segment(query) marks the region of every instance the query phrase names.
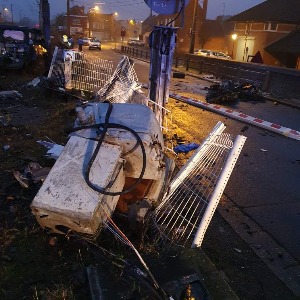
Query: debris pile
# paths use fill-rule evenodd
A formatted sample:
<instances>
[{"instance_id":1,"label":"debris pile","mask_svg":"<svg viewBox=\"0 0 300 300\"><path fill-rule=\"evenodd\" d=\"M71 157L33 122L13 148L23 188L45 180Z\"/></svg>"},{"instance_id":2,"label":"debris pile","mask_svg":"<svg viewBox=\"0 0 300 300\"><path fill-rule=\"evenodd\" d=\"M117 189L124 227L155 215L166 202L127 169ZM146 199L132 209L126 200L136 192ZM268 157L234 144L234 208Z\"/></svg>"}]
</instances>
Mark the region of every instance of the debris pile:
<instances>
[{"instance_id":1,"label":"debris pile","mask_svg":"<svg viewBox=\"0 0 300 300\"><path fill-rule=\"evenodd\" d=\"M234 82L230 80L224 80L219 84L215 84L208 88L208 92L205 100L209 103L226 103L235 102L236 100L245 101L261 101L263 96L262 97L262 92L258 87L253 84L247 83L240 83Z\"/></svg>"}]
</instances>

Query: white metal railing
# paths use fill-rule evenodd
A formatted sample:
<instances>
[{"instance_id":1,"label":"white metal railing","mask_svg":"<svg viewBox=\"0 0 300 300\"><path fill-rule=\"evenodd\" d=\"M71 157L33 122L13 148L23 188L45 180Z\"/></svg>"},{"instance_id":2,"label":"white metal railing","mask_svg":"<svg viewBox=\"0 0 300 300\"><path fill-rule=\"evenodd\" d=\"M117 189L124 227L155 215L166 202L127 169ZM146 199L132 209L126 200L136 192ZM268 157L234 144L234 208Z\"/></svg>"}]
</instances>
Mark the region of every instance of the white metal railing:
<instances>
[{"instance_id":1,"label":"white metal railing","mask_svg":"<svg viewBox=\"0 0 300 300\"><path fill-rule=\"evenodd\" d=\"M196 151L170 184L170 188L160 204L153 213L152 218L154 225L158 233L158 238L175 245L183 246L200 247L205 233L217 206L246 139L244 136L239 136L233 141L231 134L222 133L225 128L224 124L219 122L209 136Z\"/></svg>"}]
</instances>

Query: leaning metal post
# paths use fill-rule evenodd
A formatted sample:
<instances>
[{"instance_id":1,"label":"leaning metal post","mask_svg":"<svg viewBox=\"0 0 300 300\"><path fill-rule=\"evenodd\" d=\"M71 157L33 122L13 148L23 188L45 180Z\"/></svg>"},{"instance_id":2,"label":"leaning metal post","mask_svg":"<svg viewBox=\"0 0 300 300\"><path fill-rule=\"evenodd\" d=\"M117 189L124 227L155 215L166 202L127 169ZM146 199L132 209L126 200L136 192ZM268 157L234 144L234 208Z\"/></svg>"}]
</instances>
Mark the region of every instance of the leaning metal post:
<instances>
[{"instance_id":1,"label":"leaning metal post","mask_svg":"<svg viewBox=\"0 0 300 300\"><path fill-rule=\"evenodd\" d=\"M149 89L148 97L153 101L158 104L153 109L157 119L161 125L163 125L164 117L164 111L163 109L168 100L169 94L169 87L173 56L175 48L176 42L176 32L178 28L162 26L155 26L153 31L152 31L149 39L150 55Z\"/></svg>"}]
</instances>

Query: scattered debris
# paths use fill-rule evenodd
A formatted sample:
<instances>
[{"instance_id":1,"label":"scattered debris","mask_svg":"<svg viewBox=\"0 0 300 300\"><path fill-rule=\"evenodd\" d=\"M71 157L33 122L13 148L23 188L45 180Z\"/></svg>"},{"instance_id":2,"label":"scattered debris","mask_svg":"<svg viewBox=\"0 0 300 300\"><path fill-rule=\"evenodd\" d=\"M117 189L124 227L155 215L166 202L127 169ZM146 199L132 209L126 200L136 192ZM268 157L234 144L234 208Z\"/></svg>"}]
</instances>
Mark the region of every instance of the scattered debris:
<instances>
[{"instance_id":1,"label":"scattered debris","mask_svg":"<svg viewBox=\"0 0 300 300\"><path fill-rule=\"evenodd\" d=\"M205 75L201 77L204 79L217 79L213 76L215 75Z\"/></svg>"},{"instance_id":2,"label":"scattered debris","mask_svg":"<svg viewBox=\"0 0 300 300\"><path fill-rule=\"evenodd\" d=\"M57 237L50 237L49 241L49 245L54 246L57 244Z\"/></svg>"},{"instance_id":3,"label":"scattered debris","mask_svg":"<svg viewBox=\"0 0 300 300\"><path fill-rule=\"evenodd\" d=\"M185 73L181 72L173 72L173 78L185 78Z\"/></svg>"},{"instance_id":4,"label":"scattered debris","mask_svg":"<svg viewBox=\"0 0 300 300\"><path fill-rule=\"evenodd\" d=\"M173 149L176 154L181 153L187 153L198 148L199 146L199 144L193 143L188 143L190 144L186 144L178 145Z\"/></svg>"},{"instance_id":5,"label":"scattered debris","mask_svg":"<svg viewBox=\"0 0 300 300\"><path fill-rule=\"evenodd\" d=\"M269 150L263 149L259 149L263 152L267 152Z\"/></svg>"},{"instance_id":6,"label":"scattered debris","mask_svg":"<svg viewBox=\"0 0 300 300\"><path fill-rule=\"evenodd\" d=\"M186 276L184 276L177 280L170 282L166 283L163 287L167 294L173 296L169 296L169 299L198 299L207 300L211 299L211 297L208 292L208 291L204 285L203 281L199 278L198 274L194 273Z\"/></svg>"},{"instance_id":7,"label":"scattered debris","mask_svg":"<svg viewBox=\"0 0 300 300\"><path fill-rule=\"evenodd\" d=\"M49 149L46 154L49 158L50 157L54 159L57 159L60 155L64 148L64 146L57 144L53 142L43 141L39 140L38 143Z\"/></svg>"},{"instance_id":8,"label":"scattered debris","mask_svg":"<svg viewBox=\"0 0 300 300\"><path fill-rule=\"evenodd\" d=\"M201 246L206 231L215 211L225 187L247 137L241 136L237 136L235 141L230 134L223 133L225 126L222 122L218 123L210 134L196 151L186 164L173 179L169 186L169 192L165 195L160 204L152 213L152 221L158 233L157 240L161 239L165 247L179 246L184 247L190 246L193 248Z\"/></svg>"},{"instance_id":9,"label":"scattered debris","mask_svg":"<svg viewBox=\"0 0 300 300\"><path fill-rule=\"evenodd\" d=\"M97 268L93 266L90 266L86 268L86 270L89 284L91 299L94 300L104 300L103 295L100 283L99 282L99 278L97 270Z\"/></svg>"},{"instance_id":10,"label":"scattered debris","mask_svg":"<svg viewBox=\"0 0 300 300\"><path fill-rule=\"evenodd\" d=\"M243 252L239 249L238 248L234 248L234 249L236 252L240 253Z\"/></svg>"},{"instance_id":11,"label":"scattered debris","mask_svg":"<svg viewBox=\"0 0 300 300\"><path fill-rule=\"evenodd\" d=\"M15 178L20 184L23 188L29 188L31 182L35 184L39 182L43 182L46 178L49 173L51 168L44 168L40 166L37 162L30 162L26 168L25 169L23 174L22 174L18 171L13 171L13 174Z\"/></svg>"},{"instance_id":12,"label":"scattered debris","mask_svg":"<svg viewBox=\"0 0 300 300\"><path fill-rule=\"evenodd\" d=\"M41 82L41 78L39 77L34 78L32 81L31 81L28 83L27 83L26 87L34 87L38 86Z\"/></svg>"},{"instance_id":13,"label":"scattered debris","mask_svg":"<svg viewBox=\"0 0 300 300\"><path fill-rule=\"evenodd\" d=\"M20 173L19 171L13 171L13 174L16 180L20 183L23 188L27 188L29 187L28 178Z\"/></svg>"},{"instance_id":14,"label":"scattered debris","mask_svg":"<svg viewBox=\"0 0 300 300\"><path fill-rule=\"evenodd\" d=\"M256 86L252 84L246 83L241 84L230 80L224 80L219 84L215 84L208 88L208 93L205 100L209 103L218 103L235 102L236 100L245 101L258 101L262 100L262 93L260 89Z\"/></svg>"},{"instance_id":15,"label":"scattered debris","mask_svg":"<svg viewBox=\"0 0 300 300\"><path fill-rule=\"evenodd\" d=\"M0 91L0 99L15 99L22 98L22 96L19 92L15 90L10 90L12 91Z\"/></svg>"},{"instance_id":16,"label":"scattered debris","mask_svg":"<svg viewBox=\"0 0 300 300\"><path fill-rule=\"evenodd\" d=\"M4 151L6 151L10 149L10 145L4 145L3 148Z\"/></svg>"}]
</instances>

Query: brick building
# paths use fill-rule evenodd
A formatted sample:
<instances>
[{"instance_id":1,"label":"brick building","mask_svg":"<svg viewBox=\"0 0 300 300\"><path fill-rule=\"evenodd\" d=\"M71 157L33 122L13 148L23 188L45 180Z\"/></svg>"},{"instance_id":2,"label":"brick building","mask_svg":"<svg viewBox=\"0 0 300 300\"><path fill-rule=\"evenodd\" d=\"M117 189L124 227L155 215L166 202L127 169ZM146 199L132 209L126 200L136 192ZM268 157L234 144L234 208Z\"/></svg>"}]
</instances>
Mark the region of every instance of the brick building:
<instances>
[{"instance_id":1,"label":"brick building","mask_svg":"<svg viewBox=\"0 0 300 300\"><path fill-rule=\"evenodd\" d=\"M88 24L87 25L88 20L87 16L84 11L84 6L78 7L80 6L75 6L71 8L70 7L69 13L70 31L70 35L73 36L84 36L87 30Z\"/></svg>"},{"instance_id":2,"label":"brick building","mask_svg":"<svg viewBox=\"0 0 300 300\"><path fill-rule=\"evenodd\" d=\"M113 14L106 14L98 13L94 11L92 11L88 13L88 27L89 25L88 32L89 32L88 36L93 37L99 38L101 40L113 41L115 39L116 31L116 22Z\"/></svg>"},{"instance_id":3,"label":"brick building","mask_svg":"<svg viewBox=\"0 0 300 300\"><path fill-rule=\"evenodd\" d=\"M234 32L237 34L236 46L234 50L235 58L241 61L247 61L249 56L253 55L259 50L265 64L283 66L300 69L300 36L299 32L300 24L300 0L268 0L230 18L229 21L235 22Z\"/></svg>"}]
</instances>

